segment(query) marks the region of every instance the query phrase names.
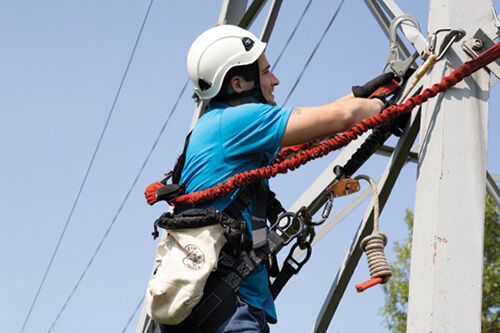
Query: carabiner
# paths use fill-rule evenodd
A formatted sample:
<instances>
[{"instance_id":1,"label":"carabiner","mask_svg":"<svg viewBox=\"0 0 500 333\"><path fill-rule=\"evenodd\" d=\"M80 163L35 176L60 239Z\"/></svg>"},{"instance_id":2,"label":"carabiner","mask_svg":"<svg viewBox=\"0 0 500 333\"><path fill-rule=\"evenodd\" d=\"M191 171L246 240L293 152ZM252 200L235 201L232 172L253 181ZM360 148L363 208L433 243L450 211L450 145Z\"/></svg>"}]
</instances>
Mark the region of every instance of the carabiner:
<instances>
[{"instance_id":1,"label":"carabiner","mask_svg":"<svg viewBox=\"0 0 500 333\"><path fill-rule=\"evenodd\" d=\"M388 69L400 78L400 87L403 83L403 80L406 73L410 69L414 62L419 56L418 52L415 52L414 54L404 61L400 60L399 52L397 42L397 29L400 24L405 21L411 21L420 32L420 27L418 22L413 16L405 14L397 17L391 22L389 30L390 47L389 52L387 57L383 69L383 73Z\"/></svg>"},{"instance_id":2,"label":"carabiner","mask_svg":"<svg viewBox=\"0 0 500 333\"><path fill-rule=\"evenodd\" d=\"M466 34L465 30L459 29L446 28L442 28L437 30L430 38L429 47L430 53L436 55L436 62L437 61L441 60L452 44L461 40ZM436 50L437 36L439 33L447 31L448 33L443 39L440 46L439 52L436 54Z\"/></svg>"},{"instance_id":3,"label":"carabiner","mask_svg":"<svg viewBox=\"0 0 500 333\"><path fill-rule=\"evenodd\" d=\"M427 56L424 63L417 69L414 75L410 86L403 94L399 100L398 105L404 101L411 91L425 74L435 65L437 61L441 60L453 43L458 41L462 39L465 35L465 31L460 29L443 28L436 30L429 40L429 46ZM444 31L448 31L448 33L443 39L441 43L440 48L437 55L436 52L437 35Z\"/></svg>"}]
</instances>

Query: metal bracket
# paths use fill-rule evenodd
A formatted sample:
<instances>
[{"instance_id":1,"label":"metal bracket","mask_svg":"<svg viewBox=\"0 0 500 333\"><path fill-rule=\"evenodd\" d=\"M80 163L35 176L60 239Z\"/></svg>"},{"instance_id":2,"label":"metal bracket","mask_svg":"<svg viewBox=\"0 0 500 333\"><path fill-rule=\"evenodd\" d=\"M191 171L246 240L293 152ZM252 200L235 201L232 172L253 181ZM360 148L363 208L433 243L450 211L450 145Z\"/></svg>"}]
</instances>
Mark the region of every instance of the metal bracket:
<instances>
[{"instance_id":1,"label":"metal bracket","mask_svg":"<svg viewBox=\"0 0 500 333\"><path fill-rule=\"evenodd\" d=\"M465 53L472 58L476 57L495 45L495 43L481 27L474 35L471 39L463 42L462 48ZM500 59L493 62L486 66L490 72L494 75L491 80L490 85L492 86L500 80Z\"/></svg>"}]
</instances>

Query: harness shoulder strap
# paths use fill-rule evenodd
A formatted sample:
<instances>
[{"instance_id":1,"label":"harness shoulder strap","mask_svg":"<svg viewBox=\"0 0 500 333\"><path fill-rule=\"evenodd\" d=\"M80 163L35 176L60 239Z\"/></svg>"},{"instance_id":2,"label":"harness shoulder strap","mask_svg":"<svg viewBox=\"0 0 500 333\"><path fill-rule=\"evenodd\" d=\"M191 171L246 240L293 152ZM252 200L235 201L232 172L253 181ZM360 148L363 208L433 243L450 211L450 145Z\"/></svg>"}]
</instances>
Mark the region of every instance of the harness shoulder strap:
<instances>
[{"instance_id":1,"label":"harness shoulder strap","mask_svg":"<svg viewBox=\"0 0 500 333\"><path fill-rule=\"evenodd\" d=\"M183 151L178 157L175 164L173 171L172 178L172 183L175 184L179 184L180 178L181 178L181 174L185 164L187 147L188 147L192 131L190 131L186 137L184 146Z\"/></svg>"}]
</instances>

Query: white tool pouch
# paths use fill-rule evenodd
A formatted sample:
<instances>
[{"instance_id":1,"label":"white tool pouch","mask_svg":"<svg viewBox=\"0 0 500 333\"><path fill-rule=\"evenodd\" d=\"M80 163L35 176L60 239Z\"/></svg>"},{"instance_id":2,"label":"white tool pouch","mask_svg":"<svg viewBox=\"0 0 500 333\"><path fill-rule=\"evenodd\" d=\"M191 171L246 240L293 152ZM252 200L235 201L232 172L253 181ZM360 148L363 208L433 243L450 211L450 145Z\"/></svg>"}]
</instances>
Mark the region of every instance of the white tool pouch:
<instances>
[{"instance_id":1,"label":"white tool pouch","mask_svg":"<svg viewBox=\"0 0 500 333\"><path fill-rule=\"evenodd\" d=\"M209 275L217 269L218 256L226 240L223 227L219 224L201 227L185 229L168 230L168 236L159 242L156 261L157 266L147 288L146 299L148 314L154 321L170 325L177 325L186 319L190 314L192 310L201 299L203 295L203 290Z\"/></svg>"}]
</instances>

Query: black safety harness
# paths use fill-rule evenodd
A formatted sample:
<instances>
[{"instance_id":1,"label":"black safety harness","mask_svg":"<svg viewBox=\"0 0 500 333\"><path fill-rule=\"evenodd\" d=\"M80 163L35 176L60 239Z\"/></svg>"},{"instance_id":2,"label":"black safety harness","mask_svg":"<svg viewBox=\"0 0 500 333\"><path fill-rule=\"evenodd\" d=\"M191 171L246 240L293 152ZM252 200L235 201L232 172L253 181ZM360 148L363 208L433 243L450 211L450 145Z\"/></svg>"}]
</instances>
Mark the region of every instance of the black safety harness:
<instances>
[{"instance_id":1,"label":"black safety harness","mask_svg":"<svg viewBox=\"0 0 500 333\"><path fill-rule=\"evenodd\" d=\"M217 271L211 274L204 289L204 296L186 320L180 324L175 326L162 324L162 331L170 333L213 332L237 309L237 290L240 283L251 275L254 270L261 264L266 264L270 276L279 276L276 255L277 250L289 242L291 237L283 230L277 226L279 215L285 212L281 204L264 182L260 181L249 185L242 190L234 201L222 212L212 207L204 209L190 209L179 213L176 208L173 212L165 212L155 221L153 235L154 239L159 236L158 228L169 230L201 227L220 223L224 228L227 241L219 256ZM181 172L184 166L187 148L191 133L186 138L183 152L178 158L173 171L166 176L162 181L165 185L159 195L163 200L169 200L185 193L185 188L183 184L179 184ZM242 217L242 213L254 201L252 216L252 242L244 237L247 227L247 223ZM276 285L272 290L273 298L277 295L290 275L283 271L281 276L286 278L275 279ZM266 220L270 221L275 228L268 229ZM165 184L170 176L173 184Z\"/></svg>"}]
</instances>

